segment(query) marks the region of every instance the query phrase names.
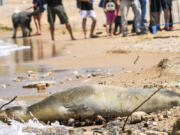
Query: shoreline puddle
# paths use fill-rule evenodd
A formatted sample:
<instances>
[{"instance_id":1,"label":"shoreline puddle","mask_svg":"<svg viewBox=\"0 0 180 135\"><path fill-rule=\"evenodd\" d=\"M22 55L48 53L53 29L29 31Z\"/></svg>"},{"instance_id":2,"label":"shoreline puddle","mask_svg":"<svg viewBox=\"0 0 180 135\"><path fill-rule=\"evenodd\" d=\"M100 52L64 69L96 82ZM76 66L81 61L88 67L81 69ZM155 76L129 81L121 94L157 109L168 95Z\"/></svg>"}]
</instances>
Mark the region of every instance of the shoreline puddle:
<instances>
[{"instance_id":1,"label":"shoreline puddle","mask_svg":"<svg viewBox=\"0 0 180 135\"><path fill-rule=\"evenodd\" d=\"M41 65L37 65L21 64L23 65L18 65L14 66L14 69L8 68L5 66L0 66L0 98L6 97L6 98L15 96L17 95L21 97L22 96L35 95L41 94L43 93L39 92L37 88L23 88L23 86L29 84L29 83L45 81L55 81L57 84L50 87L46 87L46 90L42 92L48 95L58 91L61 91L70 87L85 84L90 84L90 80L94 77L98 76L104 78L102 77L110 76L117 71L123 70L123 68L102 67L87 68L73 69L59 69L48 66ZM6 75L5 72L5 71L2 70L6 70Z\"/></svg>"}]
</instances>

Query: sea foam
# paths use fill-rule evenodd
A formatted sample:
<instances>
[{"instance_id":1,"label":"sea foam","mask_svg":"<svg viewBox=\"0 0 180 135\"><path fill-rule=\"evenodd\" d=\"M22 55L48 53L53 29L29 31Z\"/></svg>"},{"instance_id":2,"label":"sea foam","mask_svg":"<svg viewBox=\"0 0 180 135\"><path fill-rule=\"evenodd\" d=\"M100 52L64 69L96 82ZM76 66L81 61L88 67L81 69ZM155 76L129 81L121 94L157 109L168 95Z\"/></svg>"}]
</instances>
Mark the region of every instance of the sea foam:
<instances>
[{"instance_id":1,"label":"sea foam","mask_svg":"<svg viewBox=\"0 0 180 135\"><path fill-rule=\"evenodd\" d=\"M28 49L31 47L29 46L19 46L15 44L9 43L3 42L5 41L0 40L0 57L5 56L7 56L11 54L11 53L19 50Z\"/></svg>"}]
</instances>

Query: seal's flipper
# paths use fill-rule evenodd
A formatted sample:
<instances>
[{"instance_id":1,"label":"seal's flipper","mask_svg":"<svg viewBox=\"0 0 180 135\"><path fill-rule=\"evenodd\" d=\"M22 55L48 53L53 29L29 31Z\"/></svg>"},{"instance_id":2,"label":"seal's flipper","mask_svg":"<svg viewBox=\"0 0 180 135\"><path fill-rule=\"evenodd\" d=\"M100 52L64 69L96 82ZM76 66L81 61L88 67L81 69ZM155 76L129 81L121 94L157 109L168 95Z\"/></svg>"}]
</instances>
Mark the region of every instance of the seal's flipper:
<instances>
[{"instance_id":1,"label":"seal's flipper","mask_svg":"<svg viewBox=\"0 0 180 135\"><path fill-rule=\"evenodd\" d=\"M82 104L76 105L78 104L66 104L64 107L66 108L71 112L77 115L81 118L86 118L86 117L94 115L96 113L91 109L86 106L87 105Z\"/></svg>"}]
</instances>

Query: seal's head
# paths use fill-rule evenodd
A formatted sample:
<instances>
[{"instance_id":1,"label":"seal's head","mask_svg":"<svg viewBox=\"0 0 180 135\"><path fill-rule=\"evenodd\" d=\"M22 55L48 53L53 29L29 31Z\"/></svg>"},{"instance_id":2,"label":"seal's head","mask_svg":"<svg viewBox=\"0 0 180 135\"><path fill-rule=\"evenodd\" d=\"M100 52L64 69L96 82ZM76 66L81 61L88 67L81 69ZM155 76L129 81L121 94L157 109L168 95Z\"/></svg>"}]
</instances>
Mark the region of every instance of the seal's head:
<instances>
[{"instance_id":1,"label":"seal's head","mask_svg":"<svg viewBox=\"0 0 180 135\"><path fill-rule=\"evenodd\" d=\"M0 120L4 122L6 122L8 118L8 117L5 110L1 110L0 113Z\"/></svg>"},{"instance_id":2,"label":"seal's head","mask_svg":"<svg viewBox=\"0 0 180 135\"><path fill-rule=\"evenodd\" d=\"M11 107L4 110L0 111L0 120L4 122L8 122L8 119L14 119L19 121L23 121L25 119L26 115L25 116L26 112L24 108L19 106L14 106L16 107Z\"/></svg>"}]
</instances>

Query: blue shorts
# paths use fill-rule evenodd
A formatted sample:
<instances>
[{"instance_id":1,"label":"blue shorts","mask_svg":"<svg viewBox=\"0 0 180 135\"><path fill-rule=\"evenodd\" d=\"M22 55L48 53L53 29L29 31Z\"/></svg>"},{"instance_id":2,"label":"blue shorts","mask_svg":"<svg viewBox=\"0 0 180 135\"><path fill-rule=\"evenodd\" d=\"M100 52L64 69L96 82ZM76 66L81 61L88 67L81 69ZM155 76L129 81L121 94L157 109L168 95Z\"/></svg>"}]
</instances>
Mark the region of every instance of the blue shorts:
<instances>
[{"instance_id":1,"label":"blue shorts","mask_svg":"<svg viewBox=\"0 0 180 135\"><path fill-rule=\"evenodd\" d=\"M99 7L103 8L101 7L103 7L104 0L100 0Z\"/></svg>"}]
</instances>

